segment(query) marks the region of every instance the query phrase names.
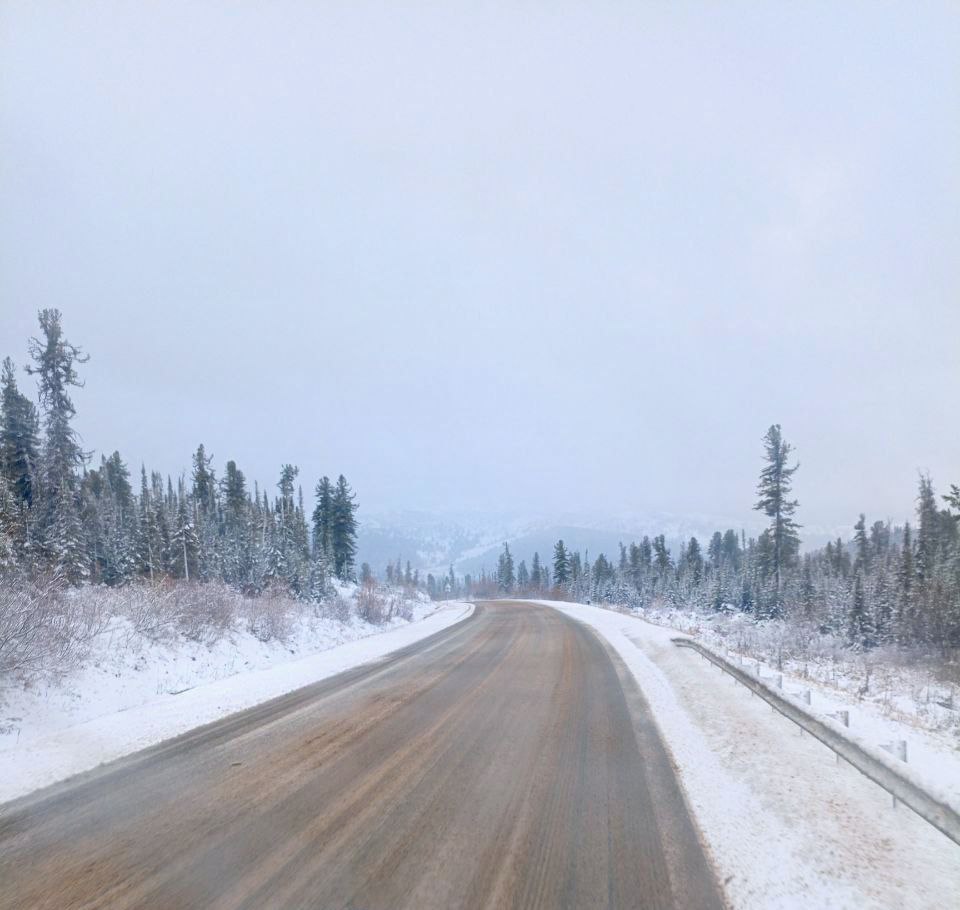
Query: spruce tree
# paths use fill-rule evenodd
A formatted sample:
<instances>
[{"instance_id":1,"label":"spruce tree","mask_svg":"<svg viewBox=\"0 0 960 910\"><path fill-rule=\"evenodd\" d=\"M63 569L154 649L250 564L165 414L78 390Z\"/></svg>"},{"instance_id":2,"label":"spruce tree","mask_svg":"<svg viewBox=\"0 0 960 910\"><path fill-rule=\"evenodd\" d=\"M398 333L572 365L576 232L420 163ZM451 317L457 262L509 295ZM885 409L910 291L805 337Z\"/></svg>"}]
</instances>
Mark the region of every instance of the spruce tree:
<instances>
[{"instance_id":1,"label":"spruce tree","mask_svg":"<svg viewBox=\"0 0 960 910\"><path fill-rule=\"evenodd\" d=\"M8 356L3 362L0 380L0 472L5 477L9 494L28 507L32 506L39 463L39 419L36 409L30 400L19 391L12 362Z\"/></svg>"},{"instance_id":2,"label":"spruce tree","mask_svg":"<svg viewBox=\"0 0 960 910\"><path fill-rule=\"evenodd\" d=\"M535 552L532 560L530 576L530 584L532 589L536 591L542 590L543 584L543 575L539 553Z\"/></svg>"},{"instance_id":3,"label":"spruce tree","mask_svg":"<svg viewBox=\"0 0 960 910\"><path fill-rule=\"evenodd\" d=\"M872 526L870 532L869 545L871 553L878 558L885 558L889 552L891 535L889 525L882 521L875 521Z\"/></svg>"},{"instance_id":4,"label":"spruce tree","mask_svg":"<svg viewBox=\"0 0 960 910\"><path fill-rule=\"evenodd\" d=\"M314 552L325 551L332 560L333 495L335 491L329 477L325 476L320 479L315 489L316 505L312 515Z\"/></svg>"},{"instance_id":5,"label":"spruce tree","mask_svg":"<svg viewBox=\"0 0 960 910\"><path fill-rule=\"evenodd\" d=\"M88 558L87 537L77 500L77 494L65 477L57 489L51 492L47 486L44 494L49 498L50 508L44 543L46 554L56 574L71 584L78 585L90 577L90 563Z\"/></svg>"},{"instance_id":6,"label":"spruce tree","mask_svg":"<svg viewBox=\"0 0 960 910\"><path fill-rule=\"evenodd\" d=\"M723 557L723 536L720 531L716 531L711 538L708 548L708 560L710 569L716 572L720 568Z\"/></svg>"},{"instance_id":7,"label":"spruce tree","mask_svg":"<svg viewBox=\"0 0 960 910\"><path fill-rule=\"evenodd\" d=\"M75 411L69 388L82 386L75 367L90 359L81 349L69 343L63 336L60 311L53 309L43 309L38 315L43 338L31 338L28 346L34 364L27 367L28 373L38 376L41 407L44 411L45 438L39 475L45 501L42 517L42 544L47 558L57 572L74 584L89 576L89 567L85 550L85 537L79 513L79 473L83 466L85 457L71 424Z\"/></svg>"},{"instance_id":8,"label":"spruce tree","mask_svg":"<svg viewBox=\"0 0 960 910\"><path fill-rule=\"evenodd\" d=\"M664 582L673 565L669 549L667 548L664 535L657 535L653 541L653 566L656 570L660 578L661 582Z\"/></svg>"},{"instance_id":9,"label":"spruce tree","mask_svg":"<svg viewBox=\"0 0 960 910\"><path fill-rule=\"evenodd\" d=\"M14 531L16 524L17 507L15 503L15 498L9 489L7 479L4 473L0 471L0 575L14 571L18 564L18 555L14 542Z\"/></svg>"},{"instance_id":10,"label":"spruce tree","mask_svg":"<svg viewBox=\"0 0 960 910\"><path fill-rule=\"evenodd\" d=\"M39 542L34 505L37 489L40 460L39 453L39 419L35 406L18 390L12 361L7 357L3 363L0 398L0 473L5 487L4 524L5 546L9 550L8 559L17 561L25 567L33 562L34 549Z\"/></svg>"},{"instance_id":11,"label":"spruce tree","mask_svg":"<svg viewBox=\"0 0 960 910\"><path fill-rule=\"evenodd\" d=\"M314 552L310 565L310 570L308 584L308 599L318 603L326 599L331 593L330 581L332 572L330 555L327 550L319 549Z\"/></svg>"},{"instance_id":12,"label":"spruce tree","mask_svg":"<svg viewBox=\"0 0 960 910\"><path fill-rule=\"evenodd\" d=\"M192 457L192 494L201 511L205 513L212 513L215 506L215 497L216 491L215 478L210 466L213 458L206 455L204 445L200 444Z\"/></svg>"},{"instance_id":13,"label":"spruce tree","mask_svg":"<svg viewBox=\"0 0 960 910\"><path fill-rule=\"evenodd\" d=\"M788 499L792 486L792 478L800 465L788 466L789 455L793 448L783 439L779 423L770 427L764 438L766 466L761 473L757 491L759 496L755 509L764 512L771 521L770 529L772 549L772 572L778 604L782 595L784 570L795 563L799 545L798 524L792 519L798 505L796 500Z\"/></svg>"},{"instance_id":14,"label":"spruce tree","mask_svg":"<svg viewBox=\"0 0 960 910\"><path fill-rule=\"evenodd\" d=\"M931 479L926 475L921 475L919 482L919 489L917 501L918 529L916 548L917 570L921 583L932 578L940 555L941 545L941 524L940 515Z\"/></svg>"},{"instance_id":15,"label":"spruce tree","mask_svg":"<svg viewBox=\"0 0 960 910\"><path fill-rule=\"evenodd\" d=\"M26 367L28 372L39 377L40 401L44 411L45 438L43 456L43 480L49 490L55 490L63 484L75 492L77 485L77 473L84 465L84 456L70 422L75 415L75 409L69 391L71 387L83 387L75 368L77 364L85 363L89 358L81 349L67 342L63 336L60 311L53 309L40 310L39 318L43 339L31 338L29 344L34 365Z\"/></svg>"},{"instance_id":16,"label":"spruce tree","mask_svg":"<svg viewBox=\"0 0 960 910\"><path fill-rule=\"evenodd\" d=\"M294 498L295 480L298 474L298 468L291 464L284 464L281 468L281 473L277 486L280 493L276 505L276 522L277 544L281 559L282 569L282 576L292 587L296 584L298 566L301 556L297 543L297 522L296 507Z\"/></svg>"},{"instance_id":17,"label":"spruce tree","mask_svg":"<svg viewBox=\"0 0 960 910\"><path fill-rule=\"evenodd\" d=\"M868 613L862 572L857 571L854 582L854 588L848 627L848 639L853 647L860 650L870 647L872 643L872 626Z\"/></svg>"},{"instance_id":18,"label":"spruce tree","mask_svg":"<svg viewBox=\"0 0 960 910\"><path fill-rule=\"evenodd\" d=\"M914 626L915 621L913 595L915 576L915 569L911 526L908 522L904 528L897 577L897 599L894 617L896 629L895 634L899 644L904 645L910 641L915 631Z\"/></svg>"},{"instance_id":19,"label":"spruce tree","mask_svg":"<svg viewBox=\"0 0 960 910\"><path fill-rule=\"evenodd\" d=\"M519 590L524 591L528 590L530 583L530 575L525 560L521 560L518 566L516 583Z\"/></svg>"},{"instance_id":20,"label":"spruce tree","mask_svg":"<svg viewBox=\"0 0 960 910\"><path fill-rule=\"evenodd\" d=\"M497 582L500 590L505 593L512 593L516 583L516 578L513 558L507 543L505 541L503 550L499 557Z\"/></svg>"},{"instance_id":21,"label":"spruce tree","mask_svg":"<svg viewBox=\"0 0 960 910\"><path fill-rule=\"evenodd\" d=\"M199 547L199 541L182 475L178 482L178 493L176 499L176 521L173 529L172 542L174 555L175 575L187 581L197 578L197 566Z\"/></svg>"},{"instance_id":22,"label":"spruce tree","mask_svg":"<svg viewBox=\"0 0 960 910\"><path fill-rule=\"evenodd\" d=\"M571 570L569 557L563 539L557 541L554 549L553 564L553 581L557 587L563 587L569 583Z\"/></svg>"},{"instance_id":23,"label":"spruce tree","mask_svg":"<svg viewBox=\"0 0 960 910\"><path fill-rule=\"evenodd\" d=\"M653 553L652 545L649 536L644 535L638 547L639 561L640 570L645 573L649 571L652 567Z\"/></svg>"},{"instance_id":24,"label":"spruce tree","mask_svg":"<svg viewBox=\"0 0 960 910\"><path fill-rule=\"evenodd\" d=\"M349 580L352 576L356 553L357 528L355 515L358 507L355 501L355 496L344 476L340 474L333 494L332 507L331 539L334 573L342 580Z\"/></svg>"},{"instance_id":25,"label":"spruce tree","mask_svg":"<svg viewBox=\"0 0 960 910\"><path fill-rule=\"evenodd\" d=\"M643 586L644 573L641 561L641 549L635 542L631 542L628 549L628 563L627 576L633 588L635 593L639 593Z\"/></svg>"},{"instance_id":26,"label":"spruce tree","mask_svg":"<svg viewBox=\"0 0 960 910\"><path fill-rule=\"evenodd\" d=\"M742 548L737 533L732 529L728 529L724 534L722 551L724 559L731 568L735 571L739 571L741 566Z\"/></svg>"},{"instance_id":27,"label":"spruce tree","mask_svg":"<svg viewBox=\"0 0 960 910\"><path fill-rule=\"evenodd\" d=\"M575 551L570 554L569 561L570 584L576 584L582 575L583 565L582 558L579 552Z\"/></svg>"},{"instance_id":28,"label":"spruce tree","mask_svg":"<svg viewBox=\"0 0 960 910\"><path fill-rule=\"evenodd\" d=\"M871 550L867 527L865 514L861 513L858 521L854 527L855 531L854 539L856 555L854 562L854 571L861 571L865 573L869 572L871 559Z\"/></svg>"},{"instance_id":29,"label":"spruce tree","mask_svg":"<svg viewBox=\"0 0 960 910\"><path fill-rule=\"evenodd\" d=\"M701 548L699 542L696 537L691 537L686 550L685 567L695 585L699 585L702 578L704 565Z\"/></svg>"}]
</instances>

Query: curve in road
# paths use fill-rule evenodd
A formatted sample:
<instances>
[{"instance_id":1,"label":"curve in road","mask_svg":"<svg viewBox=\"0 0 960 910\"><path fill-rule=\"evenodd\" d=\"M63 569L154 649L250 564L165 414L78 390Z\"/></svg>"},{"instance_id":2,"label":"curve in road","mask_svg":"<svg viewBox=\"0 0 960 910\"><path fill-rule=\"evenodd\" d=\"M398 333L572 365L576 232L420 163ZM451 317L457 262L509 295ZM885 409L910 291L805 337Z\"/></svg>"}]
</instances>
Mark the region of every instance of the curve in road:
<instances>
[{"instance_id":1,"label":"curve in road","mask_svg":"<svg viewBox=\"0 0 960 910\"><path fill-rule=\"evenodd\" d=\"M250 908L390 908L711 908L724 904L647 704L619 659L591 630L544 606L498 601L479 605L473 618L379 662L300 690L0 809L0 908Z\"/></svg>"}]
</instances>

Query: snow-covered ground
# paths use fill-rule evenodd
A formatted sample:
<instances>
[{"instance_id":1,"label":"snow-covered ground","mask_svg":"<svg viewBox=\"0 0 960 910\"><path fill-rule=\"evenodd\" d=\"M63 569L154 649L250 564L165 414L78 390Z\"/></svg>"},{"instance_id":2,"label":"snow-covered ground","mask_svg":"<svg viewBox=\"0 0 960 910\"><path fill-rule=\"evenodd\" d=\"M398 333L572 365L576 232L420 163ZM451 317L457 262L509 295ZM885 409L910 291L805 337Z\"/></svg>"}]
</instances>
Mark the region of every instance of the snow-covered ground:
<instances>
[{"instance_id":1,"label":"snow-covered ground","mask_svg":"<svg viewBox=\"0 0 960 910\"><path fill-rule=\"evenodd\" d=\"M262 641L248 631L235 631L208 645L182 638L150 643L132 633L125 618L114 617L83 668L59 683L9 689L0 694L0 803L267 700L364 663L373 661L470 616L473 605L453 602L434 603L419 601L412 607L413 621L398 620L374 626L355 617L346 622L304 615L287 642Z\"/></svg>"},{"instance_id":2,"label":"snow-covered ground","mask_svg":"<svg viewBox=\"0 0 960 910\"><path fill-rule=\"evenodd\" d=\"M890 762L938 798L960 811L960 711L948 705L955 701L951 688L934 682L929 670L885 662L870 655L851 655L846 659L782 659L782 671L772 662L757 656L770 648L737 633L735 622L750 622L741 616L730 619L671 611L645 614L644 618L686 634L724 658L756 675L769 686L779 688L778 681L782 677L782 695L792 699L805 711L829 724L839 722L839 712L846 712L849 726L843 733L883 761ZM900 741L907 745L907 764L890 759ZM867 665L870 669L869 680L865 675Z\"/></svg>"},{"instance_id":3,"label":"snow-covered ground","mask_svg":"<svg viewBox=\"0 0 960 910\"><path fill-rule=\"evenodd\" d=\"M849 725L844 734L884 761L891 762L890 756L896 754L895 743L904 742L907 746L907 763L894 762L900 771L922 786L930 793L960 812L960 741L918 728L911 723L888 716L873 702L857 698L851 690L827 686L813 679L785 672L781 674L765 661L740 659L741 665L769 685L779 687L778 677L782 677L782 694L798 703L802 709L821 720L838 722L840 712L847 712ZM713 647L714 652L736 664L739 656L720 647ZM809 691L809 704L803 695Z\"/></svg>"},{"instance_id":4,"label":"snow-covered ground","mask_svg":"<svg viewBox=\"0 0 960 910\"><path fill-rule=\"evenodd\" d=\"M545 602L594 628L614 647L638 681L676 763L690 805L734 908L941 908L958 906L960 887L960 847L902 806L894 810L889 795L846 764L838 764L834 754L691 650L678 648L670 641L678 633L623 613L579 604ZM958 768L956 757L944 753L923 765L948 790L947 778ZM869 724L852 716L851 723L862 724L865 736ZM888 734L876 728L881 740Z\"/></svg>"}]
</instances>

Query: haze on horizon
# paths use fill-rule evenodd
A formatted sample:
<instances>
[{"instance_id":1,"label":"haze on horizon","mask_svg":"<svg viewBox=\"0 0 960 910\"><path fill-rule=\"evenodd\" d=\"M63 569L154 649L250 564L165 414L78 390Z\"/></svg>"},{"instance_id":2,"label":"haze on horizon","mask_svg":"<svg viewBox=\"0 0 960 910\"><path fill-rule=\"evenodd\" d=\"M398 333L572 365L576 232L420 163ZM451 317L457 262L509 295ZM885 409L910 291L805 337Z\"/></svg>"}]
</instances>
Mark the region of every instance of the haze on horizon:
<instances>
[{"instance_id":1,"label":"haze on horizon","mask_svg":"<svg viewBox=\"0 0 960 910\"><path fill-rule=\"evenodd\" d=\"M939 490L960 479L960 435L954 406L960 381L960 9L955 4L557 5L416 6L402 11L390 4L85 4L8 2L0 10L0 345L22 367L39 307L61 308L68 338L91 354L75 399L84 445L176 475L203 441L219 473L228 458L271 490L282 462L297 463L307 496L320 474L346 473L365 512L401 509L716 515L750 521L764 431L777 421L799 456L799 520L807 527L851 527L859 512L900 522L911 515L918 471L930 471Z\"/></svg>"}]
</instances>

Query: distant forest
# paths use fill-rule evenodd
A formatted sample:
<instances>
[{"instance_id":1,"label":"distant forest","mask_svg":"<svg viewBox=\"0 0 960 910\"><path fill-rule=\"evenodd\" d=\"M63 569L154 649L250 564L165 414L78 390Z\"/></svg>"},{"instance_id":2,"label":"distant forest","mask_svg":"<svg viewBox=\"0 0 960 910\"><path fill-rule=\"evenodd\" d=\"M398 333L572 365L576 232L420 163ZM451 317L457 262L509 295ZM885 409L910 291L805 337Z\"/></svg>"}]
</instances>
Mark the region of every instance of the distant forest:
<instances>
[{"instance_id":1,"label":"distant forest","mask_svg":"<svg viewBox=\"0 0 960 910\"><path fill-rule=\"evenodd\" d=\"M773 425L765 435L756 509L767 516L770 526L755 539L731 529L715 532L705 547L695 536L671 554L663 535L620 546L614 559L568 551L563 541L557 541L548 564L535 552L529 567L524 559L517 564L508 544L504 544L496 574L464 579L468 593L489 595L497 592L527 596L552 596L620 604L635 609L666 607L702 612L740 612L761 620L781 619L814 632L835 636L856 651L880 646L919 647L945 652L960 647L960 491L956 485L938 499L929 476L919 476L915 526L894 527L883 521L869 523L863 513L852 527L852 539L832 541L822 548L801 555L796 500L791 498L792 479L797 469L779 425Z\"/></svg>"},{"instance_id":2,"label":"distant forest","mask_svg":"<svg viewBox=\"0 0 960 910\"><path fill-rule=\"evenodd\" d=\"M93 583L115 586L141 580L221 581L252 597L276 587L302 600L320 601L329 596L333 579L376 584L375 572L366 563L357 571L357 502L346 477L318 479L309 514L294 464L281 465L274 495L249 484L235 461L227 461L219 478L202 444L192 454L190 471L174 478L140 466L136 479L118 451L93 466L73 427L72 388L82 385L80 371L88 355L65 339L60 311L48 309L39 312L39 334L29 340L25 373L35 378L37 404L19 388L16 364L7 356L0 379L0 575L54 579L65 585ZM673 554L662 535L621 546L614 558L570 552L560 539L551 554L518 561L505 543L496 574L421 576L400 560L385 567L382 582L426 590L434 598L473 596L548 596L622 604L634 608L665 606L704 612L739 612L761 620L780 619L839 638L858 651L884 645L944 650L960 648L960 487L939 498L928 475L919 477L915 526L898 527L860 515L850 540L838 539L815 551L800 553L798 502L790 497L796 466L778 424L766 432L756 508L769 519L769 527L755 539L732 529L717 531L705 545L694 536Z\"/></svg>"}]
</instances>

